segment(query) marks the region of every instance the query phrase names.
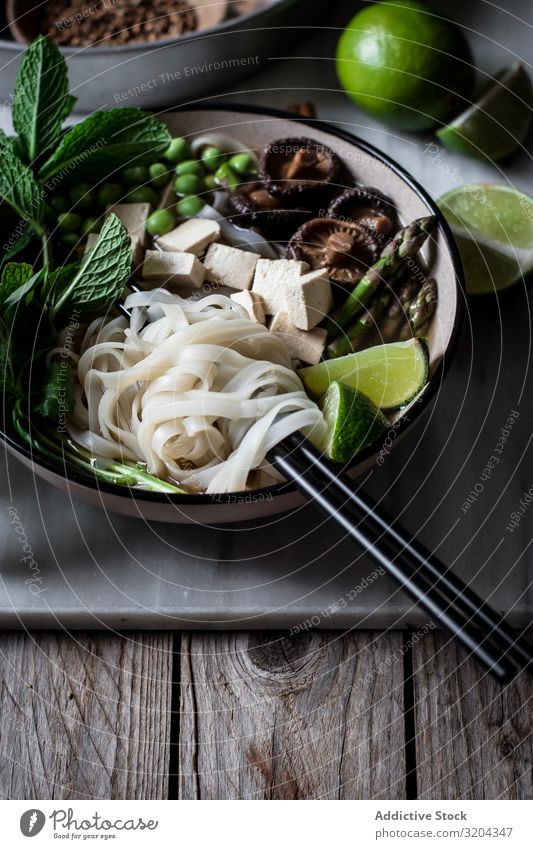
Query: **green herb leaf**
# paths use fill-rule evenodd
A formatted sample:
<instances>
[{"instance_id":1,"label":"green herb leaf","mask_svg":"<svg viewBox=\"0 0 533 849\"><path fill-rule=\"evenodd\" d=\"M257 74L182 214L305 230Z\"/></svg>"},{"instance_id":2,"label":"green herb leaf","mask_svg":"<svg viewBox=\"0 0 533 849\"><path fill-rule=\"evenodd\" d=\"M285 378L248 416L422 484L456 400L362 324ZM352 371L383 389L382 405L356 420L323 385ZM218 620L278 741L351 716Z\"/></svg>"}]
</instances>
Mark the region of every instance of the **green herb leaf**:
<instances>
[{"instance_id":1,"label":"green herb leaf","mask_svg":"<svg viewBox=\"0 0 533 849\"><path fill-rule=\"evenodd\" d=\"M47 300L50 293L55 292L61 292L65 290L74 278L80 267L80 263L70 263L52 270L48 271L41 290L43 300Z\"/></svg>"},{"instance_id":2,"label":"green herb leaf","mask_svg":"<svg viewBox=\"0 0 533 849\"><path fill-rule=\"evenodd\" d=\"M42 234L42 228L40 224L42 218L44 205L42 191L35 179L31 170L13 152L10 145L2 147L2 161L0 169L0 198L6 201L24 221L28 221L38 234Z\"/></svg>"},{"instance_id":3,"label":"green herb leaf","mask_svg":"<svg viewBox=\"0 0 533 849\"><path fill-rule=\"evenodd\" d=\"M86 254L75 276L66 288L56 287L49 292L52 319L56 316L60 310L76 308L82 312L102 312L109 308L120 295L131 273L132 261L131 241L128 232L116 215L111 214L105 220L98 238L91 250Z\"/></svg>"},{"instance_id":4,"label":"green herb leaf","mask_svg":"<svg viewBox=\"0 0 533 849\"><path fill-rule=\"evenodd\" d=\"M68 76L66 63L55 44L40 35L27 49L23 55L18 72L13 107L13 124L20 137L27 161L31 164L39 157L50 149L59 139L63 122L73 107L74 99L68 95Z\"/></svg>"},{"instance_id":5,"label":"green herb leaf","mask_svg":"<svg viewBox=\"0 0 533 849\"><path fill-rule=\"evenodd\" d=\"M4 131L0 128L0 148L1 148L10 143L10 140Z\"/></svg>"},{"instance_id":6,"label":"green herb leaf","mask_svg":"<svg viewBox=\"0 0 533 849\"><path fill-rule=\"evenodd\" d=\"M16 394L16 384L13 366L10 354L10 334L8 326L0 316L0 390L11 396Z\"/></svg>"},{"instance_id":7,"label":"green herb leaf","mask_svg":"<svg viewBox=\"0 0 533 849\"><path fill-rule=\"evenodd\" d=\"M3 302L4 314L7 316L9 310L11 310L19 304L24 298L27 305L32 299L34 291L43 278L45 272L41 269L30 277L22 284L15 288Z\"/></svg>"},{"instance_id":8,"label":"green herb leaf","mask_svg":"<svg viewBox=\"0 0 533 849\"><path fill-rule=\"evenodd\" d=\"M81 123L74 126L65 134L54 153L42 167L40 173L40 177L44 182L64 169L76 168L76 177L87 176L94 180L131 164L138 165L149 164L157 159L170 144L171 138L169 131L157 118L136 108L121 108L108 111L95 112Z\"/></svg>"},{"instance_id":9,"label":"green herb leaf","mask_svg":"<svg viewBox=\"0 0 533 849\"><path fill-rule=\"evenodd\" d=\"M66 359L51 362L46 372L41 392L41 399L36 409L43 417L57 422L61 416L71 412L74 408L74 377L71 363Z\"/></svg>"},{"instance_id":10,"label":"green herb leaf","mask_svg":"<svg viewBox=\"0 0 533 849\"><path fill-rule=\"evenodd\" d=\"M21 286L33 275L33 269L31 265L27 263L8 262L3 268L0 283L0 306Z\"/></svg>"}]
</instances>

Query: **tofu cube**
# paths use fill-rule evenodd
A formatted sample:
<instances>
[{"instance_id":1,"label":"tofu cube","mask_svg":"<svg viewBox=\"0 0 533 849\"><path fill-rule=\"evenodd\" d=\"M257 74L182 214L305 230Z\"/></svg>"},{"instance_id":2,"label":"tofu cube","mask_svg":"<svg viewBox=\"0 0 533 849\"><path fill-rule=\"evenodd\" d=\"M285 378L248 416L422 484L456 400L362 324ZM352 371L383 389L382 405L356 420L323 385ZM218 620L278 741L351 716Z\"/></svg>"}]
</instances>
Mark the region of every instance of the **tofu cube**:
<instances>
[{"instance_id":1,"label":"tofu cube","mask_svg":"<svg viewBox=\"0 0 533 849\"><path fill-rule=\"evenodd\" d=\"M150 214L151 206L149 203L117 203L106 206L106 214L113 213L119 218L126 228L132 238L132 242L136 238L141 246L145 246L146 234L146 222Z\"/></svg>"},{"instance_id":2,"label":"tofu cube","mask_svg":"<svg viewBox=\"0 0 533 849\"><path fill-rule=\"evenodd\" d=\"M292 358L308 364L315 364L319 362L325 348L327 336L326 330L322 328L316 328L306 331L292 325L286 313L278 313L271 319L269 330L284 341Z\"/></svg>"},{"instance_id":3,"label":"tofu cube","mask_svg":"<svg viewBox=\"0 0 533 849\"><path fill-rule=\"evenodd\" d=\"M267 316L286 310L285 290L292 279L297 279L304 273L308 271L309 267L307 263L288 259L271 260L267 259L258 259L252 289L255 293L261 296Z\"/></svg>"},{"instance_id":4,"label":"tofu cube","mask_svg":"<svg viewBox=\"0 0 533 849\"><path fill-rule=\"evenodd\" d=\"M245 290L230 295L231 300L241 305L246 311L251 321L260 324L265 324L265 314L261 298L256 293Z\"/></svg>"},{"instance_id":5,"label":"tofu cube","mask_svg":"<svg viewBox=\"0 0 533 849\"><path fill-rule=\"evenodd\" d=\"M178 226L165 235L158 237L158 246L164 251L172 252L179 251L191 253L200 256L210 244L220 239L220 226L217 221L206 219L189 219Z\"/></svg>"},{"instance_id":6,"label":"tofu cube","mask_svg":"<svg viewBox=\"0 0 533 849\"><path fill-rule=\"evenodd\" d=\"M329 314L333 304L332 292L327 269L321 268L309 272L297 278L291 279L285 289L285 310L291 324L302 330L311 330Z\"/></svg>"},{"instance_id":7,"label":"tofu cube","mask_svg":"<svg viewBox=\"0 0 533 849\"><path fill-rule=\"evenodd\" d=\"M197 288L202 286L205 276L205 270L202 264L194 254L177 252L171 253L150 250L146 252L141 274L146 281L164 281L170 284L191 286Z\"/></svg>"},{"instance_id":8,"label":"tofu cube","mask_svg":"<svg viewBox=\"0 0 533 849\"><path fill-rule=\"evenodd\" d=\"M258 254L221 244L211 244L204 259L207 280L233 289L246 290L250 289L254 278L254 272L259 259Z\"/></svg>"}]
</instances>

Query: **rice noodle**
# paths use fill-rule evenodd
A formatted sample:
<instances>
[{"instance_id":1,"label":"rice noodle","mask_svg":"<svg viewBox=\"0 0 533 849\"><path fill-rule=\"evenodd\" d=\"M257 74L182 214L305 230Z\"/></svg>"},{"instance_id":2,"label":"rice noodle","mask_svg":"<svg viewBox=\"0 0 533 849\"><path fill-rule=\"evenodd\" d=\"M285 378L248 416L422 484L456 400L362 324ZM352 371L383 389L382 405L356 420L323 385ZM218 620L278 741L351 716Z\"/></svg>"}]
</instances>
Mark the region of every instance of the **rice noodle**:
<instances>
[{"instance_id":1,"label":"rice noodle","mask_svg":"<svg viewBox=\"0 0 533 849\"><path fill-rule=\"evenodd\" d=\"M70 438L100 457L146 462L149 472L193 491L226 492L245 490L257 476L254 471L261 469L261 482L275 480L275 475L265 462L266 453L288 434L300 429L321 439L326 426L319 408L308 398L294 369L284 343L261 325L249 321L243 308L222 294L212 295L197 301L183 299L162 289L130 294L125 303L131 311L131 320L120 318L91 325L79 350L77 401L69 422Z\"/></svg>"}]
</instances>

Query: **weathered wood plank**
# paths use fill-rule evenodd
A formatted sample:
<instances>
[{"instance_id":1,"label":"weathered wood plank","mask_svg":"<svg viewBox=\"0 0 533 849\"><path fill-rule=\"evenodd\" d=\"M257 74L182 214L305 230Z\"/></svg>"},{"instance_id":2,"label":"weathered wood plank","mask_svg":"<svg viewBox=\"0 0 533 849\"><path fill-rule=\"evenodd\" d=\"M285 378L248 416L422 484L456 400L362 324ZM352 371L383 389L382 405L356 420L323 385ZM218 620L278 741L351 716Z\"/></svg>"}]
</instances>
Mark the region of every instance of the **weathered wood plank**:
<instances>
[{"instance_id":1,"label":"weathered wood plank","mask_svg":"<svg viewBox=\"0 0 533 849\"><path fill-rule=\"evenodd\" d=\"M458 646L441 633L433 632L414 647L414 670L418 796L424 799L531 799L533 795L533 678L523 675L511 684L503 688L491 678L473 661L467 660Z\"/></svg>"},{"instance_id":2,"label":"weathered wood plank","mask_svg":"<svg viewBox=\"0 0 533 849\"><path fill-rule=\"evenodd\" d=\"M333 632L309 632L292 635L231 633L183 635L181 667L181 710L179 795L186 799L216 799L403 798L405 790L402 633L357 632L344 635Z\"/></svg>"},{"instance_id":3,"label":"weathered wood plank","mask_svg":"<svg viewBox=\"0 0 533 849\"><path fill-rule=\"evenodd\" d=\"M132 633L122 636L106 633L85 634L42 633L38 634L2 634L0 641L0 654L2 658L0 700L0 795L5 798L58 798L63 799L102 798L166 798L167 784L172 664L172 635L161 633Z\"/></svg>"}]
</instances>

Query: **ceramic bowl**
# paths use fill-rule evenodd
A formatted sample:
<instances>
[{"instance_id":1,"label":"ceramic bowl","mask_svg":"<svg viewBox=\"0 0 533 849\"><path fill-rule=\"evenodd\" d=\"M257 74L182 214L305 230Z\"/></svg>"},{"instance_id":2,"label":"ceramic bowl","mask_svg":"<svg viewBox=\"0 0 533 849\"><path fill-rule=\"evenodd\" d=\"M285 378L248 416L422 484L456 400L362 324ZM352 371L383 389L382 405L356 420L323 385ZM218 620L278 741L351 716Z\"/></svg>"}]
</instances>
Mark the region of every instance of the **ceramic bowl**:
<instances>
[{"instance_id":1,"label":"ceramic bowl","mask_svg":"<svg viewBox=\"0 0 533 849\"><path fill-rule=\"evenodd\" d=\"M438 285L438 304L428 334L430 358L430 381L418 398L398 416L395 426L396 436L393 446L429 404L450 364L459 334L463 308L463 289L462 270L455 243L447 225L437 207L421 186L396 163L371 146L349 134L317 121L308 122L271 110L241 107L215 109L191 109L177 111L165 117L172 134L193 137L209 130L232 134L251 148L260 149L267 143L284 138L305 135L332 148L355 180L380 190L394 201L404 222L430 214L437 215L438 223L425 256ZM290 483L260 490L224 495L165 495L103 483L84 473L64 469L32 452L23 444L10 426L6 425L3 439L8 450L38 475L75 496L108 510L156 521L183 523L225 523L249 520L292 509L304 499ZM375 461L381 446L375 445L361 453L349 472L354 476L359 475Z\"/></svg>"}]
</instances>

